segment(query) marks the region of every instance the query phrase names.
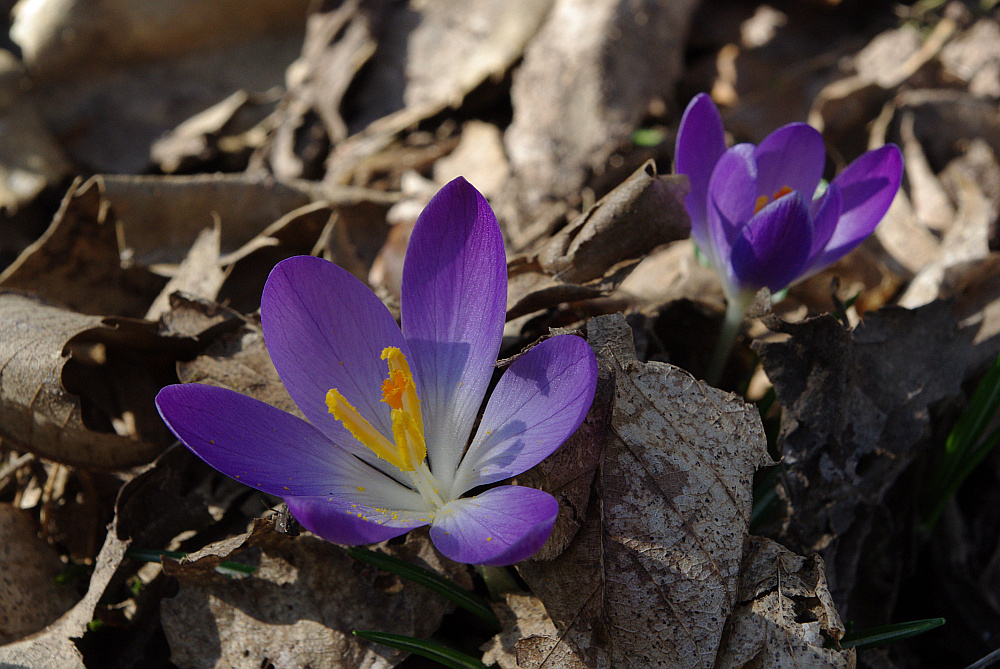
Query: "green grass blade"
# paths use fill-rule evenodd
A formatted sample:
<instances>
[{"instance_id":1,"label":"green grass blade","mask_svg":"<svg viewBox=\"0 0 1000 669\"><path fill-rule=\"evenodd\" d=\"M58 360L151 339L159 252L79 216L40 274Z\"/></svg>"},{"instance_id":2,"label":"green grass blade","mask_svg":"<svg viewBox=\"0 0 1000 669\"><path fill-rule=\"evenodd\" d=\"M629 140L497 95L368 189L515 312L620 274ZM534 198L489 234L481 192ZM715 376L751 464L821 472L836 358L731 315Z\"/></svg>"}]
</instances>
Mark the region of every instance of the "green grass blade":
<instances>
[{"instance_id":1,"label":"green grass blade","mask_svg":"<svg viewBox=\"0 0 1000 669\"><path fill-rule=\"evenodd\" d=\"M497 630L501 629L500 623L489 604L482 598L464 589L445 577L392 556L358 547L350 547L347 552L353 557L430 589L440 594Z\"/></svg>"},{"instance_id":2,"label":"green grass blade","mask_svg":"<svg viewBox=\"0 0 1000 669\"><path fill-rule=\"evenodd\" d=\"M486 669L485 665L479 660L466 654L433 641L417 639L402 635L368 631L355 630L352 634L367 640L421 656L439 663L451 669Z\"/></svg>"},{"instance_id":3,"label":"green grass blade","mask_svg":"<svg viewBox=\"0 0 1000 669\"><path fill-rule=\"evenodd\" d=\"M969 474L1000 440L1000 433L995 432L984 440L983 435L990 421L1000 406L1000 357L999 355L974 391L968 407L953 427L946 440L945 451L931 476L924 493L921 508L921 529L925 536L933 529L949 500Z\"/></svg>"},{"instance_id":4,"label":"green grass blade","mask_svg":"<svg viewBox=\"0 0 1000 669\"><path fill-rule=\"evenodd\" d=\"M916 636L945 624L945 618L933 618L894 624L846 634L840 641L840 647L845 649L852 648L863 650L883 646Z\"/></svg>"},{"instance_id":5,"label":"green grass blade","mask_svg":"<svg viewBox=\"0 0 1000 669\"><path fill-rule=\"evenodd\" d=\"M161 563L163 557L178 560L187 557L188 553L176 551L136 548L128 548L124 556L141 561ZM255 566L229 561L223 561L214 568L216 572L229 577L241 577L251 575L257 570Z\"/></svg>"}]
</instances>

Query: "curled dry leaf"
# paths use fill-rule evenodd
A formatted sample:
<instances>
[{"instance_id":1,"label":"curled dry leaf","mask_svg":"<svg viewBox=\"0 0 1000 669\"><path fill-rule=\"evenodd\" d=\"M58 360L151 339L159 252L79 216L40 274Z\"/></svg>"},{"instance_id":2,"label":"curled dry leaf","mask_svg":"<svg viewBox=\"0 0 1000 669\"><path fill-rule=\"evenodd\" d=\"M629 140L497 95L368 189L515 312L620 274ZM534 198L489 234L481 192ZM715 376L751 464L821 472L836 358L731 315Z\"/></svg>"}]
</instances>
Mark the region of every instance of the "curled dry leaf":
<instances>
[{"instance_id":1,"label":"curled dry leaf","mask_svg":"<svg viewBox=\"0 0 1000 669\"><path fill-rule=\"evenodd\" d=\"M682 201L687 191L685 177L657 177L654 161L648 161L627 179L551 239L539 251L512 258L508 266L508 320L564 302L597 297L619 285L633 265L657 246L685 238L690 234L690 223Z\"/></svg>"},{"instance_id":2,"label":"curled dry leaf","mask_svg":"<svg viewBox=\"0 0 1000 669\"><path fill-rule=\"evenodd\" d=\"M527 667L553 667L565 644L590 667L641 665L645 667L713 667L725 621L737 599L738 578L750 514L752 476L757 467L769 462L764 435L756 409L736 397L701 384L683 371L662 363L636 361L629 328L620 315L595 318L588 324L588 337L602 362L615 372L615 408L582 527L563 553L554 559L523 562L519 570L552 619L559 636L545 641L547 652L532 655ZM539 644L537 636L525 643Z\"/></svg>"},{"instance_id":3,"label":"curled dry leaf","mask_svg":"<svg viewBox=\"0 0 1000 669\"><path fill-rule=\"evenodd\" d=\"M556 628L540 600L530 595L507 593L503 604L494 605L504 631L494 637L484 645L483 663L489 666L495 663L503 669L522 669L526 667L551 666L563 669L587 669L588 665L576 654L569 644L560 643L560 631Z\"/></svg>"},{"instance_id":4,"label":"curled dry leaf","mask_svg":"<svg viewBox=\"0 0 1000 669\"><path fill-rule=\"evenodd\" d=\"M771 669L854 669L856 660L856 651L824 648L826 641L840 641L845 631L827 587L824 562L818 556L804 557L792 553L775 542L760 536L750 539L740 578L738 602L728 622L715 669L752 669L765 666Z\"/></svg>"},{"instance_id":5,"label":"curled dry leaf","mask_svg":"<svg viewBox=\"0 0 1000 669\"><path fill-rule=\"evenodd\" d=\"M170 310L170 295L179 290L195 299L215 300L225 278L225 274L220 266L219 260L220 246L220 228L216 226L202 231L192 246L186 258L181 262L176 273L167 284L147 311L145 318L151 320L158 319Z\"/></svg>"},{"instance_id":6,"label":"curled dry leaf","mask_svg":"<svg viewBox=\"0 0 1000 669\"><path fill-rule=\"evenodd\" d=\"M56 576L65 569L55 550L37 535L37 524L29 513L7 504L0 504L0 560L0 645L39 631L71 608L77 602L77 595L70 585L56 583Z\"/></svg>"},{"instance_id":7,"label":"curled dry leaf","mask_svg":"<svg viewBox=\"0 0 1000 669\"><path fill-rule=\"evenodd\" d=\"M82 657L75 641L84 636L88 625L94 619L99 600L104 594L123 559L128 543L120 540L112 527L96 560L86 595L64 615L44 630L26 638L0 647L0 667L58 667L62 669L84 669Z\"/></svg>"},{"instance_id":8,"label":"curled dry leaf","mask_svg":"<svg viewBox=\"0 0 1000 669\"><path fill-rule=\"evenodd\" d=\"M123 469L150 461L172 440L153 408L152 399L158 389L173 379L176 359L192 356L199 346L191 339L159 338L154 323L87 316L62 309L16 293L0 293L0 321L5 327L0 344L0 437L50 460L87 468Z\"/></svg>"},{"instance_id":9,"label":"curled dry leaf","mask_svg":"<svg viewBox=\"0 0 1000 669\"><path fill-rule=\"evenodd\" d=\"M165 562L164 571L180 580L180 593L162 603L163 623L174 663L192 669L216 667L255 669L266 664L324 669L387 668L399 663L403 653L353 637L351 630L373 630L423 638L433 633L452 606L447 600L425 588L352 559L342 548L309 535L294 537L278 533L267 521L256 521L252 533L208 547L179 564ZM467 588L471 584L464 566L440 559L424 532L411 532L404 544L382 547L383 551L454 579ZM215 568L223 559L251 564L256 568L252 576L232 580L216 573Z\"/></svg>"}]
</instances>

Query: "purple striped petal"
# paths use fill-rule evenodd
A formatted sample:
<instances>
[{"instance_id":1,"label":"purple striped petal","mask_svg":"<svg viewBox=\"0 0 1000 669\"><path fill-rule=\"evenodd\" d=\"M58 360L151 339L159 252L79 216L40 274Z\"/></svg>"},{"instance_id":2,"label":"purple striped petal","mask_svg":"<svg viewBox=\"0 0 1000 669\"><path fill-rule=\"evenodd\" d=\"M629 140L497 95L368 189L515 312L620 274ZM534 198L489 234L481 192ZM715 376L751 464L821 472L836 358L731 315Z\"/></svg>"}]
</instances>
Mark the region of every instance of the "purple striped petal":
<instances>
[{"instance_id":1,"label":"purple striped petal","mask_svg":"<svg viewBox=\"0 0 1000 669\"><path fill-rule=\"evenodd\" d=\"M676 140L675 157L675 172L687 175L690 183L690 191L685 200L685 205L691 219L691 236L705 252L709 253L708 222L707 210L709 184L714 167L726 150L724 129L718 109L707 94L699 93L689 103L681 120Z\"/></svg>"},{"instance_id":2,"label":"purple striped petal","mask_svg":"<svg viewBox=\"0 0 1000 669\"><path fill-rule=\"evenodd\" d=\"M156 406L167 425L186 446L213 468L249 486L286 499L299 495L333 495L382 507L419 510L427 507L420 495L370 467L329 441L320 431L298 418L264 403L227 389L199 384L165 386L156 397Z\"/></svg>"},{"instance_id":3,"label":"purple striped petal","mask_svg":"<svg viewBox=\"0 0 1000 669\"><path fill-rule=\"evenodd\" d=\"M261 317L267 348L277 371L289 393L308 420L331 439L366 460L387 469L391 467L358 442L329 412L325 400L328 390L336 388L382 434L391 436L390 408L381 399L381 384L388 374L387 364L379 358L386 346L398 347L410 358L402 333L387 309L368 287L344 269L320 258L300 256L281 261L272 271L266 283L262 298Z\"/></svg>"},{"instance_id":4,"label":"purple striped petal","mask_svg":"<svg viewBox=\"0 0 1000 669\"><path fill-rule=\"evenodd\" d=\"M767 196L770 200L785 187L800 192L805 202L811 202L822 177L825 163L825 148L822 136L817 130L804 123L792 123L779 128L766 137L757 147L754 155L758 171L757 196Z\"/></svg>"},{"instance_id":5,"label":"purple striped petal","mask_svg":"<svg viewBox=\"0 0 1000 669\"><path fill-rule=\"evenodd\" d=\"M529 557L539 550L548 538L558 513L558 502L549 494L536 489L517 486L502 486L487 491L475 497L456 500L446 505L438 514L431 526L430 536L438 550L447 557L458 562L499 566L513 564Z\"/></svg>"},{"instance_id":6,"label":"purple striped petal","mask_svg":"<svg viewBox=\"0 0 1000 669\"><path fill-rule=\"evenodd\" d=\"M709 207L708 211L710 244L718 261L713 260L715 268L726 285L733 285L729 261L733 244L739 236L743 227L754 214L754 208L757 195L757 167L753 159L754 147L749 144L739 144L727 150L719 160L713 173L709 188Z\"/></svg>"},{"instance_id":7,"label":"purple striped petal","mask_svg":"<svg viewBox=\"0 0 1000 669\"><path fill-rule=\"evenodd\" d=\"M315 497L294 497L286 500L289 510L299 523L309 531L330 542L346 545L357 545L381 542L403 534L413 528L428 524L429 514L400 513L354 504L335 498L319 496Z\"/></svg>"},{"instance_id":8,"label":"purple striped petal","mask_svg":"<svg viewBox=\"0 0 1000 669\"><path fill-rule=\"evenodd\" d=\"M756 290L766 286L773 292L783 289L798 277L812 247L812 227L807 207L800 193L794 192L778 199L763 209L751 219L734 245L731 258L734 275L742 289Z\"/></svg>"},{"instance_id":9,"label":"purple striped petal","mask_svg":"<svg viewBox=\"0 0 1000 669\"><path fill-rule=\"evenodd\" d=\"M852 162L832 183L838 187L842 196L841 215L835 230L821 253L814 258L810 265L814 272L834 262L852 250L873 232L888 210L899 188L902 179L903 163L901 152L895 145L888 144L877 149L867 152Z\"/></svg>"},{"instance_id":10,"label":"purple striped petal","mask_svg":"<svg viewBox=\"0 0 1000 669\"><path fill-rule=\"evenodd\" d=\"M432 470L445 489L449 489L488 385L500 345L505 317L506 293L506 257L498 222L484 197L466 181L459 177L443 187L422 212L413 230L404 263L401 301L402 329L413 355L410 361L421 397L429 462Z\"/></svg>"},{"instance_id":11,"label":"purple striped petal","mask_svg":"<svg viewBox=\"0 0 1000 669\"><path fill-rule=\"evenodd\" d=\"M809 259L803 272L807 274L814 265L814 260L819 257L837 229L842 209L843 199L839 188L835 183L831 183L823 195L811 204L813 226L813 239Z\"/></svg>"},{"instance_id":12,"label":"purple striped petal","mask_svg":"<svg viewBox=\"0 0 1000 669\"><path fill-rule=\"evenodd\" d=\"M456 475L451 497L456 498L473 487L499 481L516 475L539 463L561 445L579 427L591 405L596 387L597 365L594 353L585 340L571 335L561 335L544 341L516 360L504 374L491 395L478 431Z\"/></svg>"}]
</instances>

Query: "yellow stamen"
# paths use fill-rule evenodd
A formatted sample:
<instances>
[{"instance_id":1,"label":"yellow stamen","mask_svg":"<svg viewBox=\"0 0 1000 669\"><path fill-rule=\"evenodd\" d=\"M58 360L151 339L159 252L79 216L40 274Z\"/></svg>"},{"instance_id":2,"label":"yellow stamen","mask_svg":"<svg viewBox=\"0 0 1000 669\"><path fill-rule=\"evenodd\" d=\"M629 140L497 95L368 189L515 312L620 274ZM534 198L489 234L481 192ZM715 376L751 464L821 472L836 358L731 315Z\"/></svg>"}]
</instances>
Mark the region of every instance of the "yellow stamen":
<instances>
[{"instance_id":1,"label":"yellow stamen","mask_svg":"<svg viewBox=\"0 0 1000 669\"><path fill-rule=\"evenodd\" d=\"M774 193L770 198L766 195L762 195L758 197L755 203L754 214L758 213L762 209L772 201L776 200L794 191L787 184Z\"/></svg>"},{"instance_id":2,"label":"yellow stamen","mask_svg":"<svg viewBox=\"0 0 1000 669\"><path fill-rule=\"evenodd\" d=\"M346 399L338 390L332 389L327 393L326 402L329 412L348 429L352 435L370 449L379 457L402 469L407 469L399 456L397 448L391 443L366 420Z\"/></svg>"},{"instance_id":3,"label":"yellow stamen","mask_svg":"<svg viewBox=\"0 0 1000 669\"><path fill-rule=\"evenodd\" d=\"M417 472L426 457L426 449L420 405L413 377L405 357L397 347L388 347L383 350L381 358L388 361L389 372L388 377L381 385L382 400L390 406L394 444L377 430L335 389L329 390L326 400L330 412L360 441L378 456L404 471Z\"/></svg>"}]
</instances>

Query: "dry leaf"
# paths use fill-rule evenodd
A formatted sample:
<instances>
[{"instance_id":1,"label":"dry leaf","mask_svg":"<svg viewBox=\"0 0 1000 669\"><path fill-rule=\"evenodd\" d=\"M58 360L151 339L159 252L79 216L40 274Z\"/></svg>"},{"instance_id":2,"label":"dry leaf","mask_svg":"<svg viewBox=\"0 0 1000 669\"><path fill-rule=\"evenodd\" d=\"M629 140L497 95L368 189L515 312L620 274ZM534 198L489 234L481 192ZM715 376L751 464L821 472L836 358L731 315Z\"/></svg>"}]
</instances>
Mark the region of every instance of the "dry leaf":
<instances>
[{"instance_id":1,"label":"dry leaf","mask_svg":"<svg viewBox=\"0 0 1000 669\"><path fill-rule=\"evenodd\" d=\"M505 595L505 604L494 604L504 631L494 637L484 645L482 662L488 666L495 663L503 669L521 669L525 667L550 666L562 669L587 669L587 665L567 644L559 642L560 633L548 616L540 600L533 596L510 593Z\"/></svg>"},{"instance_id":2,"label":"dry leaf","mask_svg":"<svg viewBox=\"0 0 1000 669\"><path fill-rule=\"evenodd\" d=\"M611 153L629 138L654 98L669 95L680 72L685 33L696 3L688 0L667 3L612 0L557 0L537 36L525 51L524 62L514 76L511 94L514 116L505 136L505 144L518 189L516 194L523 211L537 213L543 200L576 197L589 173L603 170ZM518 217L522 227L533 219L534 215Z\"/></svg>"},{"instance_id":3,"label":"dry leaf","mask_svg":"<svg viewBox=\"0 0 1000 669\"><path fill-rule=\"evenodd\" d=\"M40 630L70 609L77 602L77 594L69 584L57 584L56 577L65 569L55 550L44 540L38 537L38 525L28 512L6 504L0 504L0 561L0 644L8 643Z\"/></svg>"},{"instance_id":4,"label":"dry leaf","mask_svg":"<svg viewBox=\"0 0 1000 669\"><path fill-rule=\"evenodd\" d=\"M88 625L93 619L98 603L122 561L128 543L119 540L113 530L109 534L96 560L87 593L72 609L43 631L26 638L0 647L0 667L58 667L62 669L84 669L82 657L75 641L84 636Z\"/></svg>"},{"instance_id":5,"label":"dry leaf","mask_svg":"<svg viewBox=\"0 0 1000 669\"><path fill-rule=\"evenodd\" d=\"M82 185L78 179L67 192L58 211L47 231L0 274L0 287L31 292L43 298L66 305L76 311L88 314L140 316L146 312L148 305L165 284L165 280L140 267L124 267L120 257L115 217L109 213L101 181L92 179Z\"/></svg>"},{"instance_id":6,"label":"dry leaf","mask_svg":"<svg viewBox=\"0 0 1000 669\"><path fill-rule=\"evenodd\" d=\"M845 631L827 587L823 560L817 556L807 558L795 555L775 542L761 537L753 537L750 541L740 577L739 602L729 620L715 669L756 669L763 666L772 669L854 669L856 658L854 649L841 650L823 647L827 641L840 641Z\"/></svg>"},{"instance_id":7,"label":"dry leaf","mask_svg":"<svg viewBox=\"0 0 1000 669\"><path fill-rule=\"evenodd\" d=\"M447 600L425 588L354 560L340 547L310 536L292 537L275 532L268 522L257 521L251 534L222 542L190 556L181 564L164 564L164 571L180 580L180 594L162 602L163 625L171 648L171 661L190 669L210 668L257 669L269 662L279 667L309 667L316 669L384 668L393 666L404 656L401 652L361 640L350 633L356 629L381 631L423 638L437 630L443 615L454 607ZM410 532L405 543L381 549L389 553L470 585L465 566L442 560L431 546L426 533ZM213 571L223 559L252 564L257 568L251 576L231 580Z\"/></svg>"},{"instance_id":8,"label":"dry leaf","mask_svg":"<svg viewBox=\"0 0 1000 669\"><path fill-rule=\"evenodd\" d=\"M596 318L588 324L589 340L603 363L615 371L616 385L614 414L587 512L587 519L565 551L554 560L526 562L518 568L551 617L560 636L549 648L552 654L564 643L590 667L639 665L647 667L713 667L725 621L737 599L738 578L750 512L752 473L769 460L757 410L733 396L699 383L683 371L662 363L636 361L629 328L620 315ZM535 667L553 667L550 654L541 654Z\"/></svg>"},{"instance_id":9,"label":"dry leaf","mask_svg":"<svg viewBox=\"0 0 1000 669\"><path fill-rule=\"evenodd\" d=\"M169 297L175 292L180 291L194 298L214 300L226 277L219 264L220 242L220 232L219 225L202 231L192 246L188 255L179 266L177 272L170 280L150 307L145 316L149 320L157 320L171 309Z\"/></svg>"},{"instance_id":10,"label":"dry leaf","mask_svg":"<svg viewBox=\"0 0 1000 669\"><path fill-rule=\"evenodd\" d=\"M686 180L682 177L657 177L653 161L648 161L625 181L550 239L538 251L512 258L508 264L508 320L565 302L598 297L616 287L643 256L658 246L687 237L690 229L689 219L683 206L683 198L686 193Z\"/></svg>"},{"instance_id":11,"label":"dry leaf","mask_svg":"<svg viewBox=\"0 0 1000 669\"><path fill-rule=\"evenodd\" d=\"M782 483L794 512L783 539L802 552L821 551L827 566L831 590L844 615L859 616L862 611L844 607L855 588L862 555L897 549L875 543L895 541L895 532L907 533L905 521L887 518L884 509L888 493L908 466L932 445L929 407L958 396L972 356L971 332L959 331L948 303L936 302L913 311L893 306L868 314L853 331L847 331L833 316L825 315L794 324L771 318L765 322L771 330L791 336L786 341L754 344L783 410L779 442L785 467ZM892 577L878 583L866 582L861 607L867 615L891 601ZM870 580L879 581L881 577L866 570Z\"/></svg>"}]
</instances>

